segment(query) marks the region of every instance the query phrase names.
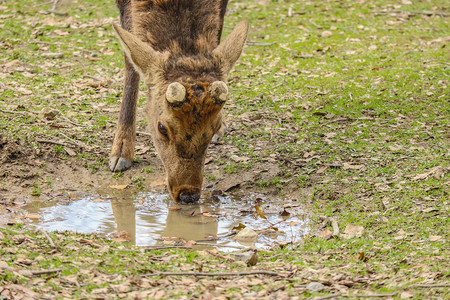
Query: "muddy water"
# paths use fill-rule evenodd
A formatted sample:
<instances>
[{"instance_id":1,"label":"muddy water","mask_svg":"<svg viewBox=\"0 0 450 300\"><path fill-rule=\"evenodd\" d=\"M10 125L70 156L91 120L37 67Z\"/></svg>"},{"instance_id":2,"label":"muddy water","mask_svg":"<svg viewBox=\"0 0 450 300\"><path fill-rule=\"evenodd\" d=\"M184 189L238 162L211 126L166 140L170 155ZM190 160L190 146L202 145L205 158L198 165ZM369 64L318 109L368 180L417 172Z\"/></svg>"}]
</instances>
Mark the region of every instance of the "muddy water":
<instances>
[{"instance_id":1,"label":"muddy water","mask_svg":"<svg viewBox=\"0 0 450 300\"><path fill-rule=\"evenodd\" d=\"M52 195L53 199L42 201L33 201L24 207L28 213L39 215L39 219L29 220L33 225L48 231L63 231L67 230L82 233L95 233L115 238L114 233L120 232L133 243L139 246L146 246L178 243L183 245L183 241L193 240L216 245L224 250L231 249L235 246L255 246L259 248L265 248L286 242L298 242L308 231L307 219L299 204L295 200L291 201L250 193L244 195L237 193L213 197L206 195L199 205L179 205L170 200L168 195L163 189L148 191L139 191L133 188L115 191L110 188L98 189L95 194L67 193ZM239 223L243 224L255 230L264 230L276 223L277 230L268 230L259 234L256 243L240 243L228 236ZM259 206L267 219L262 218L256 213L255 204ZM287 216L281 216L285 206L289 206L285 210L291 214Z\"/></svg>"}]
</instances>

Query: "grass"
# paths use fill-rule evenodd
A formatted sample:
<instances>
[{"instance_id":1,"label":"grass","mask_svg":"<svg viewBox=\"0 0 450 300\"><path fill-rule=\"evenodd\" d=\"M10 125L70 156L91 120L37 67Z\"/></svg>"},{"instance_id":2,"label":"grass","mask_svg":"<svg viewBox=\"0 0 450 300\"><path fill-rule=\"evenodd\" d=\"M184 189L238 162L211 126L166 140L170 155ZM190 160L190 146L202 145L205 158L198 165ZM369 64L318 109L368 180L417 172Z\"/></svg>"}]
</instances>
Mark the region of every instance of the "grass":
<instances>
[{"instance_id":1,"label":"grass","mask_svg":"<svg viewBox=\"0 0 450 300\"><path fill-rule=\"evenodd\" d=\"M309 196L298 199L311 210L317 223L321 223L320 215L336 218L342 233L348 224L364 226L364 235L351 239L306 237L300 246L262 252L258 267L284 270L297 268L300 275L276 283L266 277L267 283L249 286L254 294L266 289L270 295L281 291L304 298L339 293L351 297L363 293L396 293L396 299L408 292L416 299L448 296L448 288L411 289L412 284L448 282L448 212L449 84L448 18L438 13L448 14L448 1L397 1L280 1L262 5L254 1L230 2L224 30L226 35L239 20L246 19L250 22L249 43L229 79L233 98L228 101L225 111L233 132L225 138L225 144L233 146L233 154L247 158L245 163L223 158L217 159L221 173L232 176L275 163L281 171L270 178L257 178L251 183L254 188L272 189L294 197L297 191L306 191ZM38 139L55 139L76 147L81 142L95 153L79 152L76 157L93 172L107 168L105 157L113 135L122 88L123 64L122 52L110 25L119 16L114 6L107 1L80 1L76 4L58 7L66 16L43 13L51 8L51 3L16 1L12 3L0 2L2 9L0 21L0 132L19 143L50 152L61 159L69 159L64 146L39 143ZM80 245L78 235L55 233L71 251L62 246L61 258L51 257L41 251L47 247L44 239L31 232L23 231L37 239L39 247L31 251L9 239L17 235L10 229L0 229L7 236L2 241L2 259L12 266L22 250L33 259L37 252L46 257L34 267L45 269L62 267L64 276L75 275L84 285L69 290L79 297L90 297L92 291L110 285L95 281L92 274L81 271L92 266L105 276L121 274L127 278L154 270L173 270L184 268L214 270L219 264L229 268L226 260L184 251L152 252L154 263L139 253L120 252L114 243L102 240L108 247L90 254L91 246ZM59 110L61 119L54 122L40 119L37 114L46 106ZM172 295L199 295L206 289L197 285L190 293L180 288L182 280L176 277ZM16 281L24 285L27 281L10 270L0 272L1 285ZM333 282L324 291L312 293L303 287L312 280ZM226 280L227 286L216 293L239 298L242 287ZM39 175L33 186L32 195L39 196L47 178ZM347 286L337 279L340 274L352 279L365 278L364 282ZM56 293L59 289L51 281L35 289L46 288ZM165 288L165 279L153 281L156 290ZM46 53L63 53L62 58L46 58ZM134 184L142 188L145 179L136 176ZM138 130L145 131L145 121L138 121ZM369 259L366 263L358 259L361 251ZM142 176L155 171L150 167L144 167ZM158 259L160 255L172 257L173 262ZM0 173L5 178L11 178L9 170ZM215 172L208 180L220 181ZM138 102L141 109L145 96ZM121 284L118 278L110 284Z\"/></svg>"}]
</instances>

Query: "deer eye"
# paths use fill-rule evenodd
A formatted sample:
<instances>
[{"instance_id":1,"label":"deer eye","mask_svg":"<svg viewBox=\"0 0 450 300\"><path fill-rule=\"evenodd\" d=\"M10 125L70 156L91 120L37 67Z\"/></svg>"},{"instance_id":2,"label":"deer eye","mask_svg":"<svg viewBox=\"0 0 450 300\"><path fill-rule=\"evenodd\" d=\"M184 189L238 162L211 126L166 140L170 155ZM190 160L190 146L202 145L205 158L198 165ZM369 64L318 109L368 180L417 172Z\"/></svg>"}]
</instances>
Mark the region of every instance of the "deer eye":
<instances>
[{"instance_id":1,"label":"deer eye","mask_svg":"<svg viewBox=\"0 0 450 300\"><path fill-rule=\"evenodd\" d=\"M158 122L158 130L161 134L167 138L169 138L168 131L166 127L160 122Z\"/></svg>"}]
</instances>

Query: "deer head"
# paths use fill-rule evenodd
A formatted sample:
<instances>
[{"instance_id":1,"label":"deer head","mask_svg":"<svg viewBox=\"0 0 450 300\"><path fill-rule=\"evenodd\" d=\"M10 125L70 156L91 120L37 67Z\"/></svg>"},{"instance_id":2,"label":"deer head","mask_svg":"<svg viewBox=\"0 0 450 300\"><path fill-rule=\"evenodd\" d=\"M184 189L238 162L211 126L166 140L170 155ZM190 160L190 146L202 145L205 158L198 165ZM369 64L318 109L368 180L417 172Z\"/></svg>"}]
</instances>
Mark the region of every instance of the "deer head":
<instances>
[{"instance_id":1,"label":"deer head","mask_svg":"<svg viewBox=\"0 0 450 300\"><path fill-rule=\"evenodd\" d=\"M163 163L167 174L167 183L170 193L174 200L184 203L196 203L200 197L203 178L204 162L208 146L213 136L220 128L222 124L222 109L228 98L228 88L225 82L229 72L240 55L247 36L248 23L244 21L237 25L225 40L213 49L208 50L208 45L202 48L206 50L194 55L183 55L181 51L156 51L150 44L142 42L138 37L116 25L114 26L125 52L149 88L149 101L146 107L146 112L148 123L148 129L152 135L155 148Z\"/></svg>"}]
</instances>

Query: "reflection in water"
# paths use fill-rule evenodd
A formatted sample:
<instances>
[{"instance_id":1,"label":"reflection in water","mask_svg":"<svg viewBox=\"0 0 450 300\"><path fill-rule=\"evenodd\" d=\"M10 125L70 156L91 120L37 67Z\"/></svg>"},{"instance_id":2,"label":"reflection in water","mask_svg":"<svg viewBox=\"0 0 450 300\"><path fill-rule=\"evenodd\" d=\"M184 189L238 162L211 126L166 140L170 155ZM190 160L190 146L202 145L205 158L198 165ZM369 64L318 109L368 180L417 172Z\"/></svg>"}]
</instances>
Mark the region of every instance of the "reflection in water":
<instances>
[{"instance_id":1,"label":"reflection in water","mask_svg":"<svg viewBox=\"0 0 450 300\"><path fill-rule=\"evenodd\" d=\"M261 195L248 195L244 197L231 196L221 197L220 201L205 200L200 204L191 206L183 205L177 205L170 201L167 194L151 192L143 193L135 193L128 191L112 192L108 190L108 194L102 193L101 198L89 196L82 197L78 200L66 202L59 201L41 202L34 202L25 207L28 212L37 213L43 217L35 222L37 226L49 231L59 231L68 230L83 233L97 233L107 235L114 232L126 231L133 244L143 246L154 245L162 242L163 237L179 237L185 240L204 240L211 237L223 236L231 232L233 227L241 223L254 229L260 229L267 228L271 224L283 219L277 214L283 210L283 201L279 200L264 201L260 205L270 222L259 217L254 213L253 201ZM259 239L256 246L263 247L277 241L284 241L299 240L306 232L306 222L300 218L292 218L295 223L285 222L277 226L279 230L269 237L265 236ZM233 245L238 243L230 239L217 242L222 245ZM292 215L299 213L300 209L291 208Z\"/></svg>"}]
</instances>

